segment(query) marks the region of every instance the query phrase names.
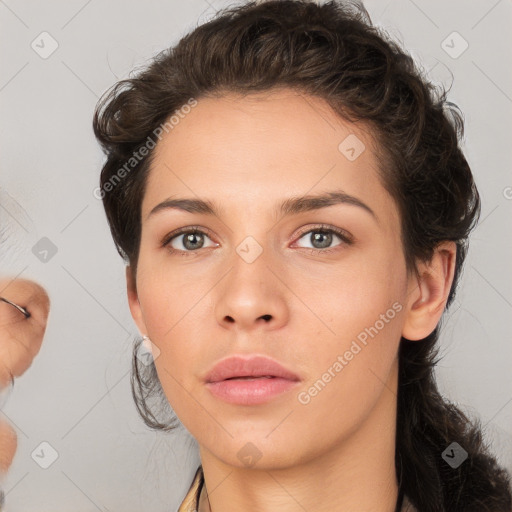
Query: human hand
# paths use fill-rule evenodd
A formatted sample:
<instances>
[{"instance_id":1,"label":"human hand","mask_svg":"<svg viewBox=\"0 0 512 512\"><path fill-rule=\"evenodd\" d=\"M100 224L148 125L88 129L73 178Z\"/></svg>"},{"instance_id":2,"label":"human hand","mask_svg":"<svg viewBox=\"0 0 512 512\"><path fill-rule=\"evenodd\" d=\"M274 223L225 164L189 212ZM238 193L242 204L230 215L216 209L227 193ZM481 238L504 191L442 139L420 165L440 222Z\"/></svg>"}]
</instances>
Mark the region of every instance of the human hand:
<instances>
[{"instance_id":1,"label":"human hand","mask_svg":"<svg viewBox=\"0 0 512 512\"><path fill-rule=\"evenodd\" d=\"M0 300L0 409L3 404L14 381L14 377L19 377L29 368L40 349L46 328L50 305L49 297L43 287L32 281L23 279L0 279L0 297L6 300ZM8 422L2 420L0 415L0 474L5 475L12 462L17 446L17 436L15 431Z\"/></svg>"}]
</instances>

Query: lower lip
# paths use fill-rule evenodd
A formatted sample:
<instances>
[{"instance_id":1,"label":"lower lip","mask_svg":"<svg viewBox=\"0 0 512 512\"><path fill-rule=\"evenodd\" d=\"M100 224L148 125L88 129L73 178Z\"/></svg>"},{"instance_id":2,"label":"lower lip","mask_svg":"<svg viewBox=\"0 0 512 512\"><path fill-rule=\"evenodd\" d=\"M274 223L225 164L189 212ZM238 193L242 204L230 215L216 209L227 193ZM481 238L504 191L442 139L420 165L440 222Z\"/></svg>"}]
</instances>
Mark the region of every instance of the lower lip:
<instances>
[{"instance_id":1,"label":"lower lip","mask_svg":"<svg viewBox=\"0 0 512 512\"><path fill-rule=\"evenodd\" d=\"M233 379L216 382L207 383L207 387L213 395L229 403L241 405L250 405L261 404L267 402L271 399L289 390L297 385L299 381L294 381L282 378L275 377L271 378L260 378L250 379Z\"/></svg>"}]
</instances>

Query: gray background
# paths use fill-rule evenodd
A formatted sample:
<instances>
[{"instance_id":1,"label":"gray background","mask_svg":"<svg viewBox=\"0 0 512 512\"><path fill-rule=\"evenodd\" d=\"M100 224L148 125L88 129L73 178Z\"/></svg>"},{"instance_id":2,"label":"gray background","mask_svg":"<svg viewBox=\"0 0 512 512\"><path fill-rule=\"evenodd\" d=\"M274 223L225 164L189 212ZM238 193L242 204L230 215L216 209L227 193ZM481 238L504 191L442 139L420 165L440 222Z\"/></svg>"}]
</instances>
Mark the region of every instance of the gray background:
<instances>
[{"instance_id":1,"label":"gray background","mask_svg":"<svg viewBox=\"0 0 512 512\"><path fill-rule=\"evenodd\" d=\"M19 438L18 452L5 484L9 511L175 511L186 491L199 460L193 442L185 431L166 435L149 432L135 413L129 386L130 350L136 331L125 300L124 265L114 249L100 201L93 196L103 158L90 129L93 109L101 93L140 64L230 3L225 1L143 1L56 0L47 2L0 0L1 106L1 223L17 242L3 257L1 273L36 279L48 289L53 304L42 350L27 373L17 381L10 400L2 413L15 425ZM457 301L446 316L441 346L444 357L437 371L442 391L470 414L479 414L501 462L512 470L511 289L511 242L512 198L511 153L512 88L510 67L512 6L508 0L452 1L401 0L393 1L365 1L373 20L403 42L436 81L453 84L449 98L460 106L466 117L465 150L483 198L481 224L475 229ZM46 440L59 455L49 469L42 469L31 455ZM48 31L60 46L45 60L31 47L32 41L42 46L40 33ZM58 251L44 263L30 250L43 236L51 240ZM463 49L463 40L450 35L456 30L470 46L456 59L443 49L447 44L452 55ZM52 455L43 445L44 458ZM45 38L46 51L52 42Z\"/></svg>"}]
</instances>

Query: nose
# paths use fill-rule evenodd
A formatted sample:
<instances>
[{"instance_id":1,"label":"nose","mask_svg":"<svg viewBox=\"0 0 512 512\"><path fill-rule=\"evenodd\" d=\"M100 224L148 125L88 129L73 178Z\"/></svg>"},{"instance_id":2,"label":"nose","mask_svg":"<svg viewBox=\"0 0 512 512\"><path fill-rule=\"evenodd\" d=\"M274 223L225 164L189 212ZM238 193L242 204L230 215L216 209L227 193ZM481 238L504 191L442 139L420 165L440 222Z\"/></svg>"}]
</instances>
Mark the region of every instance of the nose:
<instances>
[{"instance_id":1,"label":"nose","mask_svg":"<svg viewBox=\"0 0 512 512\"><path fill-rule=\"evenodd\" d=\"M249 263L237 255L233 259L231 268L216 291L215 315L219 324L225 328L238 330L251 331L255 329L275 330L283 326L288 320L289 313L288 306L288 290L281 279L277 277L279 270L272 268L270 258L265 257L263 252L256 260Z\"/></svg>"}]
</instances>

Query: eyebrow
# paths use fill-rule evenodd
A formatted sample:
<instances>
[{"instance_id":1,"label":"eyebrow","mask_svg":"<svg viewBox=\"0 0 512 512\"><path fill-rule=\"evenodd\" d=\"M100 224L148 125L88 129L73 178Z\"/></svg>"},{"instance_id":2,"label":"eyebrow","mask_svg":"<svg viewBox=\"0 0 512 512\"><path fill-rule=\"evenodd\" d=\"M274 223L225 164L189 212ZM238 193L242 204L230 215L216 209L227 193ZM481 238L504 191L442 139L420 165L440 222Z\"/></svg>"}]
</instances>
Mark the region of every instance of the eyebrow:
<instances>
[{"instance_id":1,"label":"eyebrow","mask_svg":"<svg viewBox=\"0 0 512 512\"><path fill-rule=\"evenodd\" d=\"M298 197L291 197L284 200L281 204L276 207L275 212L277 215L288 216L305 212L313 211L339 204L345 204L359 207L373 216L374 220L378 222L378 218L374 211L366 204L358 198L348 194L341 190L337 190L317 195L310 195ZM208 215L218 216L220 210L213 201L193 198L169 198L155 206L150 212L147 217L148 218L158 212L169 209L176 209L191 213L196 213Z\"/></svg>"}]
</instances>

